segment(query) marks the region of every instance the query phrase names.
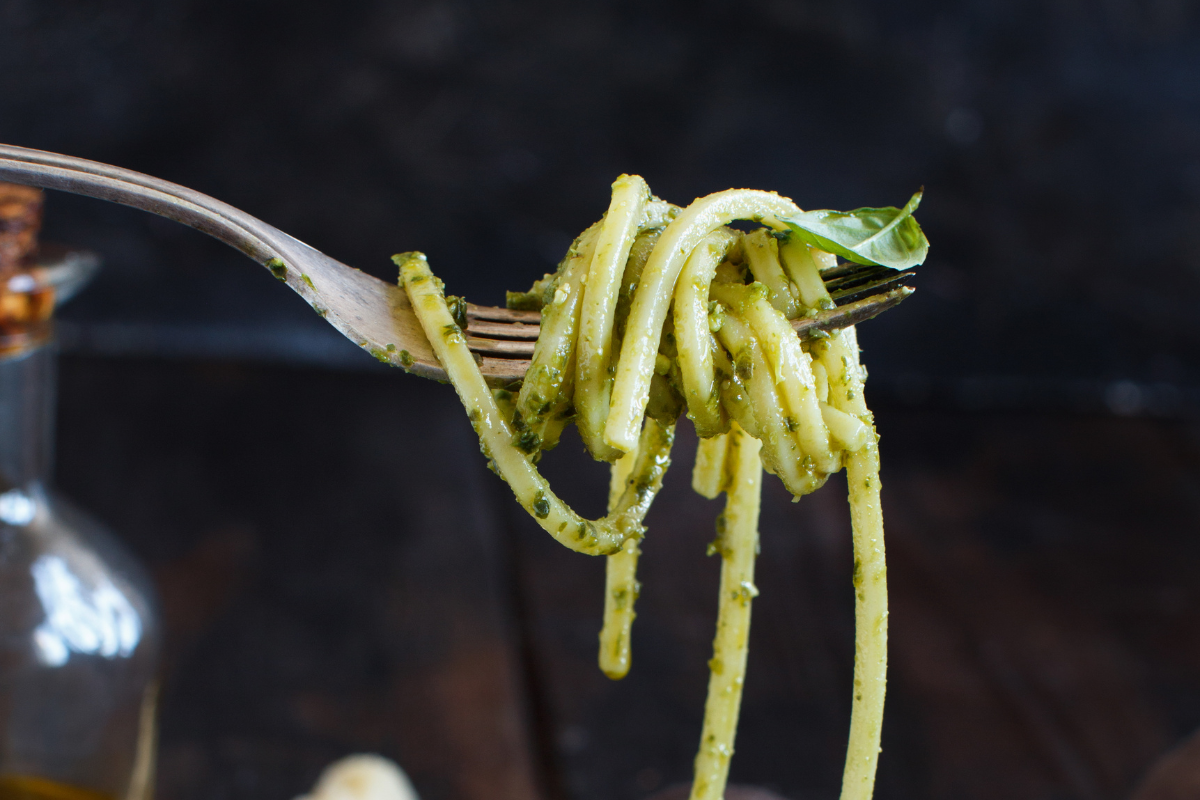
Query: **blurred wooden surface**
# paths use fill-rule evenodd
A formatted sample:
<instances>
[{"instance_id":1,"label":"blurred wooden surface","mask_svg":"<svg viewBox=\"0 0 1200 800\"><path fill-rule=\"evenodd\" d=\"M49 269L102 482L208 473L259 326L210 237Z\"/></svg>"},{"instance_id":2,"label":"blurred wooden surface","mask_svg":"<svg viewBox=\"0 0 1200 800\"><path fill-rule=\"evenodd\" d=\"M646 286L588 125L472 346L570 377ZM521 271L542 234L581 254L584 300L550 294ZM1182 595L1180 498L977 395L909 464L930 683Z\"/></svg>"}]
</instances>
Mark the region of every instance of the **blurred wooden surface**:
<instances>
[{"instance_id":1,"label":"blurred wooden surface","mask_svg":"<svg viewBox=\"0 0 1200 800\"><path fill-rule=\"evenodd\" d=\"M169 633L158 795L163 800L286 800L306 789L329 760L363 749L394 757L410 772L424 800L638 800L688 779L698 733L715 612L716 562L703 554L719 504L697 498L687 486L694 440L682 434L667 484L649 519L631 675L611 683L594 666L604 563L565 551L536 528L488 471L451 389L392 372L344 373L174 362L66 358L62 367L58 475L62 490L116 530L157 576ZM880 408L892 602L890 684L877 798L997 799L1128 798L1156 760L1200 725L1200 443L1191 424L1102 417L962 414ZM838 480L794 506L773 479L768 482L749 674L732 780L797 800L836 798L848 720L853 645L848 516ZM602 506L606 473L570 439L543 462L565 498L594 513Z\"/></svg>"}]
</instances>

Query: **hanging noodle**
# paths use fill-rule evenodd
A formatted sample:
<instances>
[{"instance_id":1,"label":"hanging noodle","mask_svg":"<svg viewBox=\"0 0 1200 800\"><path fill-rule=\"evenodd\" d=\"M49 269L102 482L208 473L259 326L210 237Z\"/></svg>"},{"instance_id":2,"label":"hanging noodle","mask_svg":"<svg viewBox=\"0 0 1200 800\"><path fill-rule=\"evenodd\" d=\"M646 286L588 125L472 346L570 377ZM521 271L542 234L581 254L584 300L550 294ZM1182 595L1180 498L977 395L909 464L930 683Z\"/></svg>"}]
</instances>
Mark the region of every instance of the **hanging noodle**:
<instances>
[{"instance_id":1,"label":"hanging noodle","mask_svg":"<svg viewBox=\"0 0 1200 800\"><path fill-rule=\"evenodd\" d=\"M518 500L550 535L578 552L608 556L599 663L607 676L620 679L630 669L630 630L638 594L637 561L645 531L642 522L669 465L675 420L684 410L700 436L692 487L705 498L728 495L710 551L722 557L718 620L700 748L696 760L691 800L719 800L724 794L745 673L756 552L762 467L779 477L796 498L821 487L830 474L846 466L853 531L856 642L852 712L842 800L864 800L872 795L880 738L886 671L887 609L877 436L863 396L864 375L853 326L801 344L787 320L833 307L819 271L836 260L797 238L781 220L802 212L789 200L767 191L733 190L708 195L682 210L654 198L640 176L622 176L615 182L609 211L574 242L555 275L545 277L525 299L542 309L541 333L515 403L497 403L445 302L443 288L420 252L397 255L401 281L433 349L464 405L491 467L509 483ZM597 520L582 519L555 495L535 466L542 450L554 447L564 426L573 418L591 455L613 463L607 516ZM747 234L726 226L736 220L752 220L765 226Z\"/></svg>"}]
</instances>

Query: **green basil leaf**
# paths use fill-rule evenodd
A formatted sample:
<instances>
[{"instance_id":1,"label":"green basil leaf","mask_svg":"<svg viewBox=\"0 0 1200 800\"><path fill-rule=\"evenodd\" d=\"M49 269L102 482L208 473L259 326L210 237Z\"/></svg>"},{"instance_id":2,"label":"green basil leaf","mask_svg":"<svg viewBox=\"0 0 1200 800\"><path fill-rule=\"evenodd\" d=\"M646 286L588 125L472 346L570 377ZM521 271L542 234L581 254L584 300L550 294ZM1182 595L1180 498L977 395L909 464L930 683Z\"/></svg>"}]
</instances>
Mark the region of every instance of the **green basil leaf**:
<instances>
[{"instance_id":1,"label":"green basil leaf","mask_svg":"<svg viewBox=\"0 0 1200 800\"><path fill-rule=\"evenodd\" d=\"M912 214L918 206L923 194L922 190L916 193L901 210L894 207L874 208L862 208L848 212L814 210L780 220L788 225L790 233L813 246L859 264L883 266L898 270L904 270L923 263L928 251L928 241Z\"/></svg>"}]
</instances>

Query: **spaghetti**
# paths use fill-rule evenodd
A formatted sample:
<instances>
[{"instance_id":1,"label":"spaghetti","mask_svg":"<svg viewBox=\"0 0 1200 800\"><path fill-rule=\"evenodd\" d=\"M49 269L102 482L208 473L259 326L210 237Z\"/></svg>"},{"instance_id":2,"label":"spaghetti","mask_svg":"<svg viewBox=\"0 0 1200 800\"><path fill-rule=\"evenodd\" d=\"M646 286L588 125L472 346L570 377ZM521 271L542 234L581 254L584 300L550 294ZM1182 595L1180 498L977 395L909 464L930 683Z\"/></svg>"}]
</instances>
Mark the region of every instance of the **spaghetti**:
<instances>
[{"instance_id":1,"label":"spaghetti","mask_svg":"<svg viewBox=\"0 0 1200 800\"><path fill-rule=\"evenodd\" d=\"M709 195L682 209L654 198L643 179L624 175L615 182L608 213L576 239L554 275L548 275L527 294L510 295L510 305L540 308L543 319L532 362L518 392L488 387L422 253L394 256L415 313L466 409L488 461L538 523L563 545L583 553L608 556L599 663L606 675L617 679L628 673L643 520L668 468L676 420L685 411L701 438L693 472L693 488L704 497L727 496L710 551L722 556L719 611L700 748L696 760L691 800L717 800L724 795L746 667L751 602L758 593L754 579L762 469L777 475L796 498L820 488L831 473L846 467L853 529L856 646L851 727L842 788L842 800L864 800L872 795L879 748L886 675L887 605L877 437L863 394L865 377L853 326L801 344L787 321L833 306L820 272L836 263L831 251L860 262L905 269L923 258L928 245L911 215L920 195L903 208L807 213L776 193L736 189ZM573 419L590 454L613 465L607 516L583 519L556 496L536 467L541 451L555 446L565 425ZM762 225L749 234L727 226L738 219Z\"/></svg>"}]
</instances>

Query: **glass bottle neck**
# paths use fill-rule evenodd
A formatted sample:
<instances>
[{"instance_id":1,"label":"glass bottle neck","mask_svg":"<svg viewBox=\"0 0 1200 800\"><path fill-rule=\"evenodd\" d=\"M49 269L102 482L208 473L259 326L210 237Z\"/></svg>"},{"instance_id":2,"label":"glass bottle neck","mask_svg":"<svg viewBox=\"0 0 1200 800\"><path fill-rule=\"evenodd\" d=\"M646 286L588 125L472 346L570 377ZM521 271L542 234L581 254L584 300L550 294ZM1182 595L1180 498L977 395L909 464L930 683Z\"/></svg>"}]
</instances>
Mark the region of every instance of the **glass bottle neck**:
<instances>
[{"instance_id":1,"label":"glass bottle neck","mask_svg":"<svg viewBox=\"0 0 1200 800\"><path fill-rule=\"evenodd\" d=\"M16 488L30 489L47 480L52 464L54 402L56 370L54 346L42 344L18 354L0 358L0 493Z\"/></svg>"}]
</instances>

